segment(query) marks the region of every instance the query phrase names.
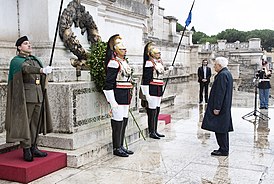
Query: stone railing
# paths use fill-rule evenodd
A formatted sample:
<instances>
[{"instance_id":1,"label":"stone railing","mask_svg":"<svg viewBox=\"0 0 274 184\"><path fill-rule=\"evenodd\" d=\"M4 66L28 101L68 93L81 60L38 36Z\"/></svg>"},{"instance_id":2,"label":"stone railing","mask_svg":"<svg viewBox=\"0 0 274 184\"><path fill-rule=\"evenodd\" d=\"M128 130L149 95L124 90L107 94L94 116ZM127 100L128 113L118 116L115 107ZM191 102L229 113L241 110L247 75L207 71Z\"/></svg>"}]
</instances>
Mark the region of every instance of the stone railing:
<instances>
[{"instance_id":1,"label":"stone railing","mask_svg":"<svg viewBox=\"0 0 274 184\"><path fill-rule=\"evenodd\" d=\"M226 43L225 48L226 49L222 51L234 51L238 50L245 51L249 50L249 44L248 42L245 42L241 43ZM219 49L218 44L203 44L202 46L201 44L201 48L200 46L202 52L209 51L219 51Z\"/></svg>"}]
</instances>

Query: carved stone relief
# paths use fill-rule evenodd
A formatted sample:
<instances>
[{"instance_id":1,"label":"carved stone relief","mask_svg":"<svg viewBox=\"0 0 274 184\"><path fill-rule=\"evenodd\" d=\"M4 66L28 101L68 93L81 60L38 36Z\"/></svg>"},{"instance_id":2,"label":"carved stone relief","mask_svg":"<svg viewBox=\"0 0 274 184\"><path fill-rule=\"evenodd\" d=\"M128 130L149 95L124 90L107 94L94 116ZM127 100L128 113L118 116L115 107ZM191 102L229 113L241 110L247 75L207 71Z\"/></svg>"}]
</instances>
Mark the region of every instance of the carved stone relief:
<instances>
[{"instance_id":1,"label":"carved stone relief","mask_svg":"<svg viewBox=\"0 0 274 184\"><path fill-rule=\"evenodd\" d=\"M154 4L150 4L149 7L149 16L147 21L148 23L148 31L149 35L153 36L154 35L153 28L153 20L154 8Z\"/></svg>"}]
</instances>

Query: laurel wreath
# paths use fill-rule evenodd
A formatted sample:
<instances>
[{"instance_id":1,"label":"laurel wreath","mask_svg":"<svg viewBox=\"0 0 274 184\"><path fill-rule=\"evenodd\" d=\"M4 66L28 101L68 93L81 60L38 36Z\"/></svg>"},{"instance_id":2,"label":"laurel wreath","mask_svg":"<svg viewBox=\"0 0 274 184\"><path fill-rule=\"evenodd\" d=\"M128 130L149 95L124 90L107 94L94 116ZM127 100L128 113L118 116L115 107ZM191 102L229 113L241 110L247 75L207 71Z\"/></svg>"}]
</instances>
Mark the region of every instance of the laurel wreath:
<instances>
[{"instance_id":1,"label":"laurel wreath","mask_svg":"<svg viewBox=\"0 0 274 184\"><path fill-rule=\"evenodd\" d=\"M92 45L88 51L87 58L87 64L90 71L90 73L91 77L95 84L98 92L103 92L103 88L105 83L106 73L104 61L106 53L107 43L105 42L100 41Z\"/></svg>"}]
</instances>

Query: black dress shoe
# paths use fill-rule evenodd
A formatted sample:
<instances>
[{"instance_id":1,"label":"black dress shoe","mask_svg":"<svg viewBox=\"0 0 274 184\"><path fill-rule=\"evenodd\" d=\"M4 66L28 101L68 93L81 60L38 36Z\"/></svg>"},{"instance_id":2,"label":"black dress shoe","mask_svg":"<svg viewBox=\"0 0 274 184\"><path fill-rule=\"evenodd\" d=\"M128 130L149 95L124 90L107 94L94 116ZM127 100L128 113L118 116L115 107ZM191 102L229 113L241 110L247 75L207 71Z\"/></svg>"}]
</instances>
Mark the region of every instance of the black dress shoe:
<instances>
[{"instance_id":1,"label":"black dress shoe","mask_svg":"<svg viewBox=\"0 0 274 184\"><path fill-rule=\"evenodd\" d=\"M155 132L154 133L150 133L149 136L151 138L155 139L159 139L161 138L157 136Z\"/></svg>"},{"instance_id":2,"label":"black dress shoe","mask_svg":"<svg viewBox=\"0 0 274 184\"><path fill-rule=\"evenodd\" d=\"M129 155L120 148L117 148L113 150L113 154L120 157L128 157Z\"/></svg>"},{"instance_id":3,"label":"black dress shoe","mask_svg":"<svg viewBox=\"0 0 274 184\"><path fill-rule=\"evenodd\" d=\"M216 151L215 149L212 153L211 151L211 155L216 156L228 156L228 153L225 153L218 150Z\"/></svg>"},{"instance_id":4,"label":"black dress shoe","mask_svg":"<svg viewBox=\"0 0 274 184\"><path fill-rule=\"evenodd\" d=\"M164 137L166 136L157 132L154 133L159 137Z\"/></svg>"},{"instance_id":5,"label":"black dress shoe","mask_svg":"<svg viewBox=\"0 0 274 184\"><path fill-rule=\"evenodd\" d=\"M23 158L24 160L29 162L33 161L33 156L31 152L30 148L23 148Z\"/></svg>"},{"instance_id":6,"label":"black dress shoe","mask_svg":"<svg viewBox=\"0 0 274 184\"><path fill-rule=\"evenodd\" d=\"M125 148L122 146L121 149L126 153L130 155L134 154L134 152Z\"/></svg>"},{"instance_id":7,"label":"black dress shoe","mask_svg":"<svg viewBox=\"0 0 274 184\"><path fill-rule=\"evenodd\" d=\"M47 153L45 152L40 151L37 147L38 146L33 146L32 148L31 146L31 151L33 155L33 157L46 157L47 155Z\"/></svg>"}]
</instances>

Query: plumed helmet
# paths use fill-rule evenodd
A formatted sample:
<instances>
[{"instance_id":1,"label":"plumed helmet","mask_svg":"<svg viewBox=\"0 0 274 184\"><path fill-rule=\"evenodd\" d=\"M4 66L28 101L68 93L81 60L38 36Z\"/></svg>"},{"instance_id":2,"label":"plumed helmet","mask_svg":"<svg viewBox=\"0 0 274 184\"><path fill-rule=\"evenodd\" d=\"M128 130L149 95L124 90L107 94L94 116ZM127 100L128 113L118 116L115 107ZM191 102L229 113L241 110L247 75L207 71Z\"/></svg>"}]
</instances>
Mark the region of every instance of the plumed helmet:
<instances>
[{"instance_id":1,"label":"plumed helmet","mask_svg":"<svg viewBox=\"0 0 274 184\"><path fill-rule=\"evenodd\" d=\"M126 49L125 45L123 43L122 38L119 34L115 34L117 35L114 35L110 38L108 42L109 46L109 47L112 51L116 51L115 52L120 54L120 52L121 54L120 49Z\"/></svg>"},{"instance_id":2,"label":"plumed helmet","mask_svg":"<svg viewBox=\"0 0 274 184\"><path fill-rule=\"evenodd\" d=\"M120 53L120 50L118 49L126 49L126 48L123 44L121 36L118 34L114 34L116 35L111 36L108 41L107 44L106 54L105 59L105 63L106 67L109 61L110 60L115 57L116 57L116 53Z\"/></svg>"},{"instance_id":3,"label":"plumed helmet","mask_svg":"<svg viewBox=\"0 0 274 184\"><path fill-rule=\"evenodd\" d=\"M143 57L143 65L145 65L145 63L148 59L149 61L150 55L149 57L149 52L150 48L153 43L152 42L148 42L145 46L144 48Z\"/></svg>"},{"instance_id":4,"label":"plumed helmet","mask_svg":"<svg viewBox=\"0 0 274 184\"><path fill-rule=\"evenodd\" d=\"M155 58L153 59L158 59L160 58L156 58L155 54L160 52L158 48L157 48L155 43L153 42L148 42L145 46L143 56L143 69L145 66L146 61Z\"/></svg>"},{"instance_id":5,"label":"plumed helmet","mask_svg":"<svg viewBox=\"0 0 274 184\"><path fill-rule=\"evenodd\" d=\"M156 47L152 47L150 51L151 58L152 57L156 59L160 59L156 57L156 54L160 53L160 50Z\"/></svg>"},{"instance_id":6,"label":"plumed helmet","mask_svg":"<svg viewBox=\"0 0 274 184\"><path fill-rule=\"evenodd\" d=\"M154 42L151 42L147 43L145 47L144 54L146 54L150 59L150 57L153 58L157 59L156 56L156 54L160 53L160 50L157 48L155 43Z\"/></svg>"}]
</instances>

